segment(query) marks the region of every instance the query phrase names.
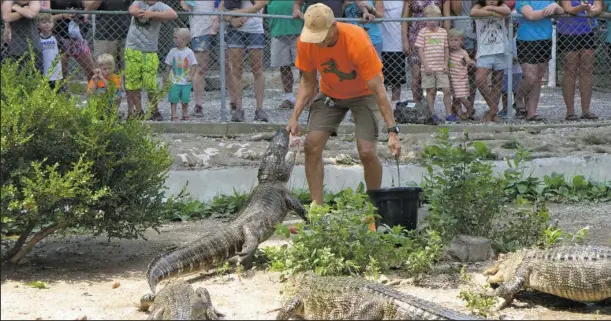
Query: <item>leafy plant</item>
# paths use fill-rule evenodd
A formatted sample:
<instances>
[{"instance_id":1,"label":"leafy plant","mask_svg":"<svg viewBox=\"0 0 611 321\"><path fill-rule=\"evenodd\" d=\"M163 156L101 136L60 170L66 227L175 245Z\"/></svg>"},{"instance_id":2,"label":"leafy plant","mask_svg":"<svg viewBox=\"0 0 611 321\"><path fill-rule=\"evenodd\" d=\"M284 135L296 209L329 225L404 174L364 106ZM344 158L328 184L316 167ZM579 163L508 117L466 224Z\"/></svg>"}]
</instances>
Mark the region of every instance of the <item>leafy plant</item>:
<instances>
[{"instance_id":1,"label":"leafy plant","mask_svg":"<svg viewBox=\"0 0 611 321\"><path fill-rule=\"evenodd\" d=\"M496 250L507 251L530 245L536 241L545 227L548 219L545 202L530 202L520 197L512 200L504 193L508 185L522 177L517 170L525 156L524 152L518 152L502 178L493 174L493 165L489 162L484 161L491 151L484 143L470 141L467 132L457 143L451 142L448 129L441 129L434 143L424 148L422 161L427 170L423 180L425 198L429 199L429 214L422 224L423 228L435 231L441 235L443 241L447 242L458 233L489 238Z\"/></svg>"},{"instance_id":2,"label":"leafy plant","mask_svg":"<svg viewBox=\"0 0 611 321\"><path fill-rule=\"evenodd\" d=\"M91 97L85 107L77 107L76 100L49 87L48 81L30 63L19 72L17 62L9 60L2 64L1 125L0 182L2 193L0 213L3 224L3 232L18 234L19 238L7 255L11 262L18 262L42 239L61 229L68 228L84 228L96 235L104 233L110 237L130 238L141 237L144 230L160 225L164 213L163 192L165 182L172 160L166 146L162 145L145 123L133 120L119 121L115 108L108 108L109 98L100 96Z\"/></svg>"},{"instance_id":3,"label":"leafy plant","mask_svg":"<svg viewBox=\"0 0 611 321\"><path fill-rule=\"evenodd\" d=\"M308 209L309 224L297 224L291 246L285 245L278 248L267 248L263 250L268 258L271 270L283 271L290 274L305 271L312 271L321 275L362 274L375 275L393 268L404 268L408 273L417 274L430 268L432 264L441 254L441 244L439 236L432 231L422 235L413 231L404 231L400 226L379 228L377 232L369 229L369 218L376 216L375 209L364 192L364 187L361 183L356 191L349 188L327 198L328 202L321 206L314 204ZM277 234L289 237L290 233L286 226L278 226Z\"/></svg>"}]
</instances>

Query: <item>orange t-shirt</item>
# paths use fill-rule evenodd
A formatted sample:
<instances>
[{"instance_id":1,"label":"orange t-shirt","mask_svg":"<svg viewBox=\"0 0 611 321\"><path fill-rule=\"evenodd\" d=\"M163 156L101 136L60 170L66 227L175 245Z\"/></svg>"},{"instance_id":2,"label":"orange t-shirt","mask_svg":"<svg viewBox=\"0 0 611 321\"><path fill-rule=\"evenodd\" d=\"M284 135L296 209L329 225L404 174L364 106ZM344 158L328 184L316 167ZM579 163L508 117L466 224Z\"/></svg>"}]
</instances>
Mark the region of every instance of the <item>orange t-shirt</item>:
<instances>
[{"instance_id":1,"label":"orange t-shirt","mask_svg":"<svg viewBox=\"0 0 611 321\"><path fill-rule=\"evenodd\" d=\"M111 74L110 76L110 80L115 86L116 90L120 90L121 82L121 78L119 75L115 74ZM89 81L88 87L88 91L91 91L93 87L94 83L93 79ZM97 84L97 88L100 89L105 88L103 83L100 79Z\"/></svg>"},{"instance_id":2,"label":"orange t-shirt","mask_svg":"<svg viewBox=\"0 0 611 321\"><path fill-rule=\"evenodd\" d=\"M369 95L373 92L367 87L367 82L382 73L382 63L377 54L366 31L360 26L345 23L337 22L339 30L339 39L333 47L322 48L310 43L304 43L298 40L295 66L306 73L316 70L321 74L320 81L320 91L331 98L346 99Z\"/></svg>"}]
</instances>

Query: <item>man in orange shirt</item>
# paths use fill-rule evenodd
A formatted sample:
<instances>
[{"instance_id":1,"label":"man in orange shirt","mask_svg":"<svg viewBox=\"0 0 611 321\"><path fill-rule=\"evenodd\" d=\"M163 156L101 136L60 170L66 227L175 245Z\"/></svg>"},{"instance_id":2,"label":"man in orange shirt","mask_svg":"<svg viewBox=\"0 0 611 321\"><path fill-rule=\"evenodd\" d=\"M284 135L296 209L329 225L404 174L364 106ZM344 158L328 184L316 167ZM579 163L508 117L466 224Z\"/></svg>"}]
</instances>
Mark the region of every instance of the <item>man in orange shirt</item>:
<instances>
[{"instance_id":1,"label":"man in orange shirt","mask_svg":"<svg viewBox=\"0 0 611 321\"><path fill-rule=\"evenodd\" d=\"M382 64L365 30L359 26L335 21L333 11L327 6L321 3L310 5L304 15L304 26L297 44L296 66L303 72L293 113L285 129L293 135L301 134L298 119L306 104L314 94L317 84L317 72L321 72L320 85L320 92L313 101L309 113L307 134L304 146L305 156L305 172L312 198L318 205L323 205L323 173L322 152L329 137L336 134L338 126L350 109L355 119L355 133L359 155L364 168L364 177L368 189L376 189L381 187L382 175L382 166L376 152L377 139L382 118L387 124L389 136L388 144L394 157L400 157L401 147L398 135L400 129L395 124L389 98L383 83Z\"/></svg>"}]
</instances>

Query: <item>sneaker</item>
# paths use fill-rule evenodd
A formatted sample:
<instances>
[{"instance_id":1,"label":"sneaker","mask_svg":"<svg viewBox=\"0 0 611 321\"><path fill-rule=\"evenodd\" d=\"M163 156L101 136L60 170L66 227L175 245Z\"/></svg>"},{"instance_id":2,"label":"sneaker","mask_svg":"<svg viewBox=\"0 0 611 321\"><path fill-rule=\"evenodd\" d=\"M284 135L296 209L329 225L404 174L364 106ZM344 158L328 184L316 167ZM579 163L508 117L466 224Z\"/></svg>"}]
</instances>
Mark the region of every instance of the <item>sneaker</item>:
<instances>
[{"instance_id":1,"label":"sneaker","mask_svg":"<svg viewBox=\"0 0 611 321\"><path fill-rule=\"evenodd\" d=\"M244 120L244 110L242 109L238 109L240 110L234 109L236 110L232 110L231 115L231 121L234 122L243 122Z\"/></svg>"},{"instance_id":2,"label":"sneaker","mask_svg":"<svg viewBox=\"0 0 611 321\"><path fill-rule=\"evenodd\" d=\"M446 122L459 123L460 121L458 117L456 115L452 114L446 117Z\"/></svg>"},{"instance_id":3,"label":"sneaker","mask_svg":"<svg viewBox=\"0 0 611 321\"><path fill-rule=\"evenodd\" d=\"M203 110L202 106L198 105L195 105L195 107L194 111L193 116L200 118L201 118L205 115L203 115Z\"/></svg>"},{"instance_id":4,"label":"sneaker","mask_svg":"<svg viewBox=\"0 0 611 321\"><path fill-rule=\"evenodd\" d=\"M287 99L285 99L279 106L278 108L281 109L292 109L294 106L294 104L290 101Z\"/></svg>"},{"instance_id":5,"label":"sneaker","mask_svg":"<svg viewBox=\"0 0 611 321\"><path fill-rule=\"evenodd\" d=\"M256 108L255 113L254 121L259 121L268 122L269 120L267 113L262 109L257 109Z\"/></svg>"},{"instance_id":6,"label":"sneaker","mask_svg":"<svg viewBox=\"0 0 611 321\"><path fill-rule=\"evenodd\" d=\"M230 110L234 111L235 110L237 109L237 105L233 102L230 102Z\"/></svg>"},{"instance_id":7,"label":"sneaker","mask_svg":"<svg viewBox=\"0 0 611 321\"><path fill-rule=\"evenodd\" d=\"M151 112L150 120L153 121L163 121L163 118L159 110L156 110Z\"/></svg>"},{"instance_id":8,"label":"sneaker","mask_svg":"<svg viewBox=\"0 0 611 321\"><path fill-rule=\"evenodd\" d=\"M497 115L504 119L507 118L507 111L503 110L501 110Z\"/></svg>"},{"instance_id":9,"label":"sneaker","mask_svg":"<svg viewBox=\"0 0 611 321\"><path fill-rule=\"evenodd\" d=\"M434 114L432 117L432 120L434 124L439 124L441 122L439 117L438 116Z\"/></svg>"}]
</instances>

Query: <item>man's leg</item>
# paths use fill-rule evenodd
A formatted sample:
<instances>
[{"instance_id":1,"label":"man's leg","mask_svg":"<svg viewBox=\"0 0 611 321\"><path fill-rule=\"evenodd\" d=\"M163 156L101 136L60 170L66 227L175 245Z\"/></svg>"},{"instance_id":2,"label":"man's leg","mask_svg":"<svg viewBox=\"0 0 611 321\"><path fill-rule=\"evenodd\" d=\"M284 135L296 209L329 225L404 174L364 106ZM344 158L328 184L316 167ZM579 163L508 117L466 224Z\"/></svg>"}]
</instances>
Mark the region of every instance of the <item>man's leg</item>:
<instances>
[{"instance_id":1,"label":"man's leg","mask_svg":"<svg viewBox=\"0 0 611 321\"><path fill-rule=\"evenodd\" d=\"M377 149L376 149L378 137L380 130L383 126L383 119L380 113L375 95L347 100L346 106L350 109L355 118L355 135L357 142L357 148L364 171L364 177L367 189L377 189L381 187L382 177L382 166L377 154Z\"/></svg>"},{"instance_id":2,"label":"man's leg","mask_svg":"<svg viewBox=\"0 0 611 321\"><path fill-rule=\"evenodd\" d=\"M317 205L322 205L324 200L323 192L324 170L322 159L322 154L327 141L331 134L337 132L337 128L347 113L347 109L336 106L332 108L328 107L324 102L326 97L325 95L319 94L313 101L310 108L308 120L307 133L304 145L305 165L305 173L312 199Z\"/></svg>"},{"instance_id":3,"label":"man's leg","mask_svg":"<svg viewBox=\"0 0 611 321\"><path fill-rule=\"evenodd\" d=\"M305 173L311 195L312 201L319 205L322 205L324 200L323 190L324 174L324 166L322 160L322 154L327 141L331 133L327 131L310 131L306 136L304 145L305 163Z\"/></svg>"}]
</instances>

